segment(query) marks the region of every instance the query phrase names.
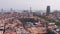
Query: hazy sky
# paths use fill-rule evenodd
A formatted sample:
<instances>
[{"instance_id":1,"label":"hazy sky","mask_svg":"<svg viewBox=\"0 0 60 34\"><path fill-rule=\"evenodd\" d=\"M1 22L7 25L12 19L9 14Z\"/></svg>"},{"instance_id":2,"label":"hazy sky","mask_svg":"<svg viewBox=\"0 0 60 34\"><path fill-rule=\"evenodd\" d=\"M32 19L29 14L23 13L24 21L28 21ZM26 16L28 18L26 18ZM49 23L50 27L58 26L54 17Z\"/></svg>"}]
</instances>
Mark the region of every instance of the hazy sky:
<instances>
[{"instance_id":1,"label":"hazy sky","mask_svg":"<svg viewBox=\"0 0 60 34\"><path fill-rule=\"evenodd\" d=\"M60 0L0 0L0 10L1 8L8 9L12 8L19 9L29 9L30 5L32 8L32 9L36 9L45 10L46 6L49 5L50 5L52 10L56 10L54 9L60 10Z\"/></svg>"}]
</instances>

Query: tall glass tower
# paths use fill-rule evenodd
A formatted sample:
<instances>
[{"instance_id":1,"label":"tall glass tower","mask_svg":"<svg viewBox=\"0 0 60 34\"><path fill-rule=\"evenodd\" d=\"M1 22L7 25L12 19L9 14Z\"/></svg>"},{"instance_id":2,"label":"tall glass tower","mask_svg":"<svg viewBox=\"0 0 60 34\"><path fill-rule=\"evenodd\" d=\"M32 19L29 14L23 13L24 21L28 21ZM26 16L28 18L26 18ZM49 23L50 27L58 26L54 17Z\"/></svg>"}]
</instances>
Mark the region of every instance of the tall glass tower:
<instances>
[{"instance_id":1,"label":"tall glass tower","mask_svg":"<svg viewBox=\"0 0 60 34\"><path fill-rule=\"evenodd\" d=\"M47 16L50 12L50 6L47 6L46 11Z\"/></svg>"}]
</instances>

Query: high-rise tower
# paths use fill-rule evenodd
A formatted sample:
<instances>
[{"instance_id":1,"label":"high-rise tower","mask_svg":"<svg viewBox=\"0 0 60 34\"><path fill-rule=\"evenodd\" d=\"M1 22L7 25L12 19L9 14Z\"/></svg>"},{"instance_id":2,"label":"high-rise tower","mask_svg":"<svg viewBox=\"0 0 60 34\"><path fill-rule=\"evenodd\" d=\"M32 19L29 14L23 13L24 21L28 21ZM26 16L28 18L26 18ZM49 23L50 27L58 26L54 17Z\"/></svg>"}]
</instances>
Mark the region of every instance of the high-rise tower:
<instances>
[{"instance_id":1,"label":"high-rise tower","mask_svg":"<svg viewBox=\"0 0 60 34\"><path fill-rule=\"evenodd\" d=\"M30 7L30 14L32 11L32 7Z\"/></svg>"},{"instance_id":2,"label":"high-rise tower","mask_svg":"<svg viewBox=\"0 0 60 34\"><path fill-rule=\"evenodd\" d=\"M13 11L12 7L11 9L10 7L10 11Z\"/></svg>"},{"instance_id":3,"label":"high-rise tower","mask_svg":"<svg viewBox=\"0 0 60 34\"><path fill-rule=\"evenodd\" d=\"M50 12L50 6L47 6L46 11L47 16Z\"/></svg>"},{"instance_id":4,"label":"high-rise tower","mask_svg":"<svg viewBox=\"0 0 60 34\"><path fill-rule=\"evenodd\" d=\"M3 12L4 11L2 7L1 11Z\"/></svg>"}]
</instances>

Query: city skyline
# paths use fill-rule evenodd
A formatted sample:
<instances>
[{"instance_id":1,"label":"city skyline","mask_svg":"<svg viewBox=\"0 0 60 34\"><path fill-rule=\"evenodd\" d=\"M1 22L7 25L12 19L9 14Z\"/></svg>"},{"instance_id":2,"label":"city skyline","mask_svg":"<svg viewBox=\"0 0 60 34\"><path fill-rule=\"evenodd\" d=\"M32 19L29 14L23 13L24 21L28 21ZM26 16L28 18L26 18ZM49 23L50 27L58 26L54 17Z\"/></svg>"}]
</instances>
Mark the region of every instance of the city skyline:
<instances>
[{"instance_id":1,"label":"city skyline","mask_svg":"<svg viewBox=\"0 0 60 34\"><path fill-rule=\"evenodd\" d=\"M60 0L0 0L0 9L3 9L1 8L6 9L10 9L10 8L23 10L29 10L31 6L32 8L32 10L46 10L46 8L48 5L51 6L51 10L60 10L59 6L60 6L59 4L60 2L59 3Z\"/></svg>"}]
</instances>

